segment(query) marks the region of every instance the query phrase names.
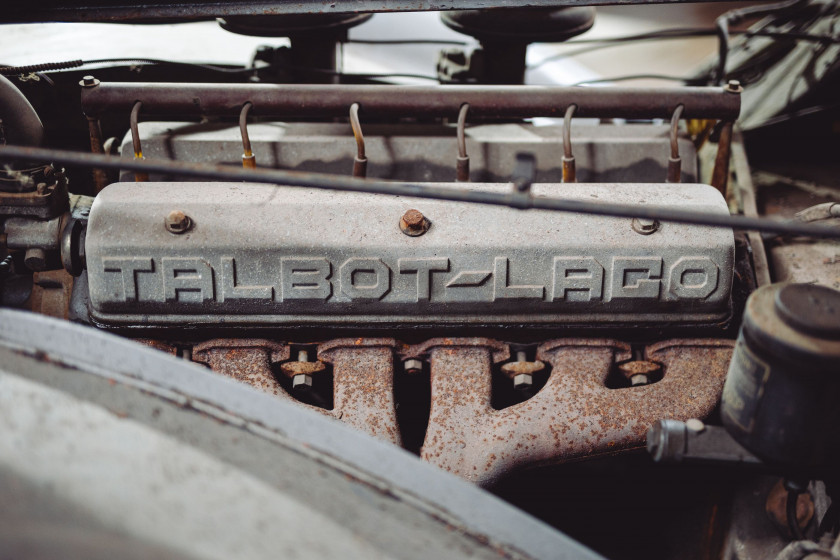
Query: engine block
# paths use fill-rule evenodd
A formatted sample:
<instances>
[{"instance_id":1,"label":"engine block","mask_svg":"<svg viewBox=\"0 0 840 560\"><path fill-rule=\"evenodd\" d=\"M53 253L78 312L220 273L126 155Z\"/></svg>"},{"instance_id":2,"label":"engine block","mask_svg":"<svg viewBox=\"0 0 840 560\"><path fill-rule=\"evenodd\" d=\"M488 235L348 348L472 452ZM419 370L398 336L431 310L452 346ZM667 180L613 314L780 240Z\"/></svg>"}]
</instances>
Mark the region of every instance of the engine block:
<instances>
[{"instance_id":1,"label":"engine block","mask_svg":"<svg viewBox=\"0 0 840 560\"><path fill-rule=\"evenodd\" d=\"M319 325L616 325L665 323L714 324L729 317L735 243L731 230L673 223L640 223L630 219L484 206L472 204L240 183L116 183L99 194L91 211L86 240L91 317L104 325L158 326L188 324L247 326ZM698 184L534 184L534 196L561 196L727 214L726 202L714 188ZM422 213L422 224L411 233L400 220L413 208ZM509 184L460 184L461 189L510 190ZM166 218L173 212L186 218L181 231L167 229Z\"/></svg>"}]
</instances>

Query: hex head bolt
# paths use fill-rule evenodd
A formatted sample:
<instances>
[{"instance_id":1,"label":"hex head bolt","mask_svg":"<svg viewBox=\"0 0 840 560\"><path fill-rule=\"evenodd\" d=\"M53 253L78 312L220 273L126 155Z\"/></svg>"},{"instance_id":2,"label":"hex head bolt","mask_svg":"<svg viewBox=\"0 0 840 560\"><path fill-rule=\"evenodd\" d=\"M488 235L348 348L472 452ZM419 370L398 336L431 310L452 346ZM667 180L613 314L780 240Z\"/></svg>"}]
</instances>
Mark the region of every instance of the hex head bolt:
<instances>
[{"instance_id":1,"label":"hex head bolt","mask_svg":"<svg viewBox=\"0 0 840 560\"><path fill-rule=\"evenodd\" d=\"M412 358L413 359L408 359L403 362L404 371L408 375L416 375L421 373L423 368L423 363L420 359Z\"/></svg>"},{"instance_id":2,"label":"hex head bolt","mask_svg":"<svg viewBox=\"0 0 840 560\"><path fill-rule=\"evenodd\" d=\"M643 360L635 360L618 365L618 369L629 382L631 386L640 386L647 385L653 382L655 378L661 374L661 365L654 362Z\"/></svg>"},{"instance_id":3,"label":"hex head bolt","mask_svg":"<svg viewBox=\"0 0 840 560\"><path fill-rule=\"evenodd\" d=\"M325 366L323 362L317 361L313 362L309 360L308 350L300 350L298 353L298 361L294 362L287 362L281 365L281 371L292 380L292 390L299 392L303 392L311 390L313 385L313 375L325 370Z\"/></svg>"},{"instance_id":4,"label":"hex head bolt","mask_svg":"<svg viewBox=\"0 0 840 560\"><path fill-rule=\"evenodd\" d=\"M407 235L413 237L420 236L427 232L431 224L431 223L422 213L415 209L410 209L404 213L399 222L399 226L402 232Z\"/></svg>"},{"instance_id":5,"label":"hex head bolt","mask_svg":"<svg viewBox=\"0 0 840 560\"><path fill-rule=\"evenodd\" d=\"M175 234L182 234L189 230L192 226L192 219L182 211L178 210L173 210L166 216L164 225L168 232Z\"/></svg>"},{"instance_id":6,"label":"hex head bolt","mask_svg":"<svg viewBox=\"0 0 840 560\"><path fill-rule=\"evenodd\" d=\"M520 391L525 391L529 389L533 386L533 375L543 370L545 366L543 362L539 361L529 362L524 351L518 351L516 354L516 361L507 363L501 366L501 370L503 374L512 379L514 389Z\"/></svg>"},{"instance_id":7,"label":"hex head bolt","mask_svg":"<svg viewBox=\"0 0 840 560\"><path fill-rule=\"evenodd\" d=\"M658 220L649 218L633 218L631 224L633 231L642 235L650 235L658 231L660 224Z\"/></svg>"}]
</instances>

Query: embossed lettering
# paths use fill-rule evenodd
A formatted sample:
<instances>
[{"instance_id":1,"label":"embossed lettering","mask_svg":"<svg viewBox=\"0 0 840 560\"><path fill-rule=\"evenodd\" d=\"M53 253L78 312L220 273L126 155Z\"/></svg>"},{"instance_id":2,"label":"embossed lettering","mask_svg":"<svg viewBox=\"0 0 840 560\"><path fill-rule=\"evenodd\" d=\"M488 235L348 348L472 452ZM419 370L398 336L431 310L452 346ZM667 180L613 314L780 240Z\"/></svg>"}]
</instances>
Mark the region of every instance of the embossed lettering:
<instances>
[{"instance_id":1,"label":"embossed lettering","mask_svg":"<svg viewBox=\"0 0 840 560\"><path fill-rule=\"evenodd\" d=\"M332 292L332 286L328 279L331 274L331 264L326 258L281 258L281 296L283 300L296 299L325 300L329 298Z\"/></svg>"},{"instance_id":2,"label":"embossed lettering","mask_svg":"<svg viewBox=\"0 0 840 560\"><path fill-rule=\"evenodd\" d=\"M387 294L391 286L391 269L381 260L377 258L350 258L342 264L339 270L339 280L341 292L352 299L380 299Z\"/></svg>"},{"instance_id":3,"label":"embossed lettering","mask_svg":"<svg viewBox=\"0 0 840 560\"><path fill-rule=\"evenodd\" d=\"M221 288L218 301L223 302L227 300L272 300L273 296L273 287L269 286L243 286L237 285L236 267L236 263L233 257L221 257Z\"/></svg>"},{"instance_id":4,"label":"embossed lettering","mask_svg":"<svg viewBox=\"0 0 840 560\"><path fill-rule=\"evenodd\" d=\"M448 258L418 258L414 259L404 258L398 259L398 269L400 273L416 273L417 279L417 288L415 301L429 301L431 296L431 282L432 272L445 272L449 270L450 263Z\"/></svg>"},{"instance_id":5,"label":"embossed lettering","mask_svg":"<svg viewBox=\"0 0 840 560\"><path fill-rule=\"evenodd\" d=\"M507 257L496 257L494 260L494 270L493 274L494 290L494 299L542 299L545 291L544 286L534 285L526 285L512 286L508 284L509 278L509 262Z\"/></svg>"},{"instance_id":6,"label":"embossed lettering","mask_svg":"<svg viewBox=\"0 0 840 560\"><path fill-rule=\"evenodd\" d=\"M660 279L662 272L662 257L613 257L613 267L610 285L610 298L647 298L658 299L660 290Z\"/></svg>"},{"instance_id":7,"label":"embossed lettering","mask_svg":"<svg viewBox=\"0 0 840 560\"><path fill-rule=\"evenodd\" d=\"M712 294L717 288L719 277L719 268L711 259L705 256L683 257L679 259L669 268L669 291L678 298L685 299L703 299Z\"/></svg>"},{"instance_id":8,"label":"embossed lettering","mask_svg":"<svg viewBox=\"0 0 840 560\"><path fill-rule=\"evenodd\" d=\"M149 273L154 272L154 263L151 257L103 257L102 260L104 272L119 273L121 280L112 284L119 287L116 292L112 294L114 300L126 302L138 301L139 297L137 283L137 274L142 272Z\"/></svg>"},{"instance_id":9,"label":"embossed lettering","mask_svg":"<svg viewBox=\"0 0 840 560\"><path fill-rule=\"evenodd\" d=\"M160 260L163 273L164 301L169 302L204 303L214 300L213 270L205 260L198 258L181 258L165 257Z\"/></svg>"},{"instance_id":10,"label":"embossed lettering","mask_svg":"<svg viewBox=\"0 0 840 560\"><path fill-rule=\"evenodd\" d=\"M592 257L555 257L553 264L553 282L551 300L565 299L571 301L589 301L602 298L604 271L603 267Z\"/></svg>"}]
</instances>

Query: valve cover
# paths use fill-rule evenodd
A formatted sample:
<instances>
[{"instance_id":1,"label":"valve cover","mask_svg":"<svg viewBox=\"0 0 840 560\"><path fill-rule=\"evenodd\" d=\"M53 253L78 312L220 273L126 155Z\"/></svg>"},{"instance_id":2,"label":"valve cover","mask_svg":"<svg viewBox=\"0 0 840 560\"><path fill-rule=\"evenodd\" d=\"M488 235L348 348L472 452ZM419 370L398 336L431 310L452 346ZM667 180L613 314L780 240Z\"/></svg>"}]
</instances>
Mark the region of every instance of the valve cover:
<instances>
[{"instance_id":1,"label":"valve cover","mask_svg":"<svg viewBox=\"0 0 840 560\"><path fill-rule=\"evenodd\" d=\"M476 204L243 183L190 183L115 183L101 192L92 207L86 239L90 315L99 324L121 326L207 325L260 326L342 325L346 326L479 325L610 326L659 323L714 324L729 317L735 242L732 230L671 223L642 228L630 219L480 205ZM533 195L614 202L728 214L724 198L710 186L698 184L540 184L532 186ZM409 208L419 210L428 222L426 232L412 237L402 231L399 220ZM171 212L185 213L191 225L184 232L165 226ZM458 188L510 191L510 184L452 184Z\"/></svg>"}]
</instances>

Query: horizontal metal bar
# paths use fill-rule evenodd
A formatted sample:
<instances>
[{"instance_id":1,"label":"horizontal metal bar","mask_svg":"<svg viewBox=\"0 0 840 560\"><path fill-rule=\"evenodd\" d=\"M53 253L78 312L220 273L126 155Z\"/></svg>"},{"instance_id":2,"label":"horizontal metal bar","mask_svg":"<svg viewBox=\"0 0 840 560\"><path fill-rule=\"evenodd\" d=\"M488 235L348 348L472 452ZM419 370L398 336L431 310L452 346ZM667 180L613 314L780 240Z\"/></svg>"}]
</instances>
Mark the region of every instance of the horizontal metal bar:
<instances>
[{"instance_id":1,"label":"horizontal metal bar","mask_svg":"<svg viewBox=\"0 0 840 560\"><path fill-rule=\"evenodd\" d=\"M324 0L257 0L194 1L146 0L133 6L123 0L102 0L94 3L90 0L52 1L37 0L28 2L8 2L0 13L0 23L61 21L68 22L162 22L198 20L230 16L251 16L322 13L401 12L432 11L520 7L509 0L456 0L452 2L440 3L430 0L407 2L395 0L362 0L346 1ZM624 5L662 3L672 4L697 2L701 0L528 0L527 7L551 7L619 4Z\"/></svg>"},{"instance_id":2,"label":"horizontal metal bar","mask_svg":"<svg viewBox=\"0 0 840 560\"><path fill-rule=\"evenodd\" d=\"M228 166L163 160L130 160L112 156L61 150L12 146L0 146L0 162L18 160L59 163L97 168L170 174L219 181L238 181L290 186L423 198L505 206L521 209L538 209L620 217L657 219L657 220L772 233L840 239L840 228L836 228L789 221L782 222L769 219L722 215L657 207L648 207L544 197L534 197L528 192L519 192L512 187L509 193L481 191L430 184L393 182L305 172L297 172L264 168L248 169Z\"/></svg>"},{"instance_id":3,"label":"horizontal metal bar","mask_svg":"<svg viewBox=\"0 0 840 560\"><path fill-rule=\"evenodd\" d=\"M610 87L596 88L543 86L406 86L384 85L316 85L149 83L103 83L82 90L82 109L90 117L106 112L129 112L137 100L142 102L142 118L224 116L238 119L243 104L252 103L251 115L259 116L309 118L314 117L342 117L347 115L351 104L358 103L364 116L401 117L447 117L455 119L462 105L468 102L470 119L495 118L562 117L568 105L577 104L576 117L651 119L670 118L677 106L684 105L683 117L735 121L739 115L741 101L738 93L715 87L643 88Z\"/></svg>"}]
</instances>

